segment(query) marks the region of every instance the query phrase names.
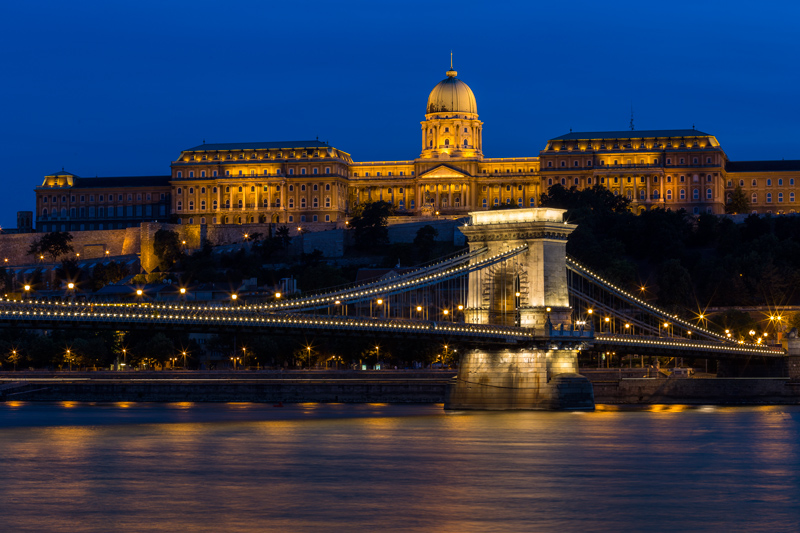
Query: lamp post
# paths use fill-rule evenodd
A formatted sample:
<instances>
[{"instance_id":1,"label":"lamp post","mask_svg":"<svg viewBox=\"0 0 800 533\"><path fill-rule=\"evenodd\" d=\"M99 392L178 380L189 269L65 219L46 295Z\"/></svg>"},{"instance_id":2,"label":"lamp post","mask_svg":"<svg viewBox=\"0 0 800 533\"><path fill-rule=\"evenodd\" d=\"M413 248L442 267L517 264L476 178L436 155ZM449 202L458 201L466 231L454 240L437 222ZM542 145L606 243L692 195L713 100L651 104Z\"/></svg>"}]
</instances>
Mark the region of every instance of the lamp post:
<instances>
[{"instance_id":1,"label":"lamp post","mask_svg":"<svg viewBox=\"0 0 800 533\"><path fill-rule=\"evenodd\" d=\"M243 356L244 368L247 369L247 354L246 347L242 347L243 352Z\"/></svg>"},{"instance_id":2,"label":"lamp post","mask_svg":"<svg viewBox=\"0 0 800 533\"><path fill-rule=\"evenodd\" d=\"M126 348L124 348L122 349L123 355L123 367L127 366L126 365Z\"/></svg>"},{"instance_id":3,"label":"lamp post","mask_svg":"<svg viewBox=\"0 0 800 533\"><path fill-rule=\"evenodd\" d=\"M308 367L310 370L310 363L311 351L311 347L309 346L307 346L307 357Z\"/></svg>"},{"instance_id":4,"label":"lamp post","mask_svg":"<svg viewBox=\"0 0 800 533\"><path fill-rule=\"evenodd\" d=\"M186 370L186 361L187 353L185 350L182 352L183 358L183 369Z\"/></svg>"},{"instance_id":5,"label":"lamp post","mask_svg":"<svg viewBox=\"0 0 800 533\"><path fill-rule=\"evenodd\" d=\"M69 369L70 373L71 371L71 353L70 349L67 349L66 352Z\"/></svg>"}]
</instances>

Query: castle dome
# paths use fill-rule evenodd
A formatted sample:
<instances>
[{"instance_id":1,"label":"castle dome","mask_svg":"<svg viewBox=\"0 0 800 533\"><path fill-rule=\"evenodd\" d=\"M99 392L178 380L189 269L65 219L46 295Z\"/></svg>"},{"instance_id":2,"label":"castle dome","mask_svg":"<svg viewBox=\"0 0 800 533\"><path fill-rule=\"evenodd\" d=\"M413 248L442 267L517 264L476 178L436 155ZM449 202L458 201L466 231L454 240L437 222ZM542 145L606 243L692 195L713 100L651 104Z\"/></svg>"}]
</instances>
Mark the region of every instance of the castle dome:
<instances>
[{"instance_id":1,"label":"castle dome","mask_svg":"<svg viewBox=\"0 0 800 533\"><path fill-rule=\"evenodd\" d=\"M461 112L477 114L477 106L475 97L468 85L456 77L457 72L451 68L446 72L447 78L437 84L430 93L427 104L427 113Z\"/></svg>"}]
</instances>

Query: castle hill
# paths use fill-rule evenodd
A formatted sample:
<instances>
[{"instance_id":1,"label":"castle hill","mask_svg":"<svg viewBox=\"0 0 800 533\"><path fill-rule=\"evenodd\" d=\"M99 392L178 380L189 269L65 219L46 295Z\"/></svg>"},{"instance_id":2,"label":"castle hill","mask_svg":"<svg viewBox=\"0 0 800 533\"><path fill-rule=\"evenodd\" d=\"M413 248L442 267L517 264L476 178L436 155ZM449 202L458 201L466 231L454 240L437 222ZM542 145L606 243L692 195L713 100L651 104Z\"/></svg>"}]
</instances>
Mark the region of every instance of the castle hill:
<instances>
[{"instance_id":1,"label":"castle hill","mask_svg":"<svg viewBox=\"0 0 800 533\"><path fill-rule=\"evenodd\" d=\"M427 97L418 156L394 161L356 161L350 153L319 140L200 144L180 151L165 176L83 177L61 169L34 186L35 210L18 212L18 227L1 234L3 300L0 309L3 398L33 400L345 401L444 402L446 409L591 409L597 403L798 403L800 296L792 290L800 278L795 179L800 179L800 160L731 161L716 137L693 128L562 133L544 141L539 153L503 159L485 156L476 96L451 65ZM408 391L409 376L421 381ZM179 381L192 376L202 377L202 382ZM286 385L285 375L302 380Z\"/></svg>"}]
</instances>

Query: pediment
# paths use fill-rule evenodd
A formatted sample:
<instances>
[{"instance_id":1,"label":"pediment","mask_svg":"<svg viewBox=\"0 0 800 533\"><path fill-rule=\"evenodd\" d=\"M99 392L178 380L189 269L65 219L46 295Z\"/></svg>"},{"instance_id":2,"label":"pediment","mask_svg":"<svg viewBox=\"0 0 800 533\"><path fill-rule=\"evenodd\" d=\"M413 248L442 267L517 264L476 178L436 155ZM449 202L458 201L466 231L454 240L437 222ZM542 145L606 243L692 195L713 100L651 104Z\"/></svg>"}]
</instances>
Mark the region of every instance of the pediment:
<instances>
[{"instance_id":1,"label":"pediment","mask_svg":"<svg viewBox=\"0 0 800 533\"><path fill-rule=\"evenodd\" d=\"M469 174L450 166L442 164L435 167L419 175L419 178L446 179L462 179L471 177Z\"/></svg>"}]
</instances>

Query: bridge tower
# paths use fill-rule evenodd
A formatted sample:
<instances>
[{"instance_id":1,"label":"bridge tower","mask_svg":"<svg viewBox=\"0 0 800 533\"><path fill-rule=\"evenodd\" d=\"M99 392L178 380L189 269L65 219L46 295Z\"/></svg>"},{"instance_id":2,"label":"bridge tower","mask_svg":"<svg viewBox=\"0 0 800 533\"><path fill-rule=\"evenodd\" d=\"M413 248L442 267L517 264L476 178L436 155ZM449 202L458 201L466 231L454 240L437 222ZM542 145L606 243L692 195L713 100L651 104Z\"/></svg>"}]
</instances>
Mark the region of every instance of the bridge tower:
<instances>
[{"instance_id":1,"label":"bridge tower","mask_svg":"<svg viewBox=\"0 0 800 533\"><path fill-rule=\"evenodd\" d=\"M470 213L470 223L460 229L469 240L470 251L486 247L490 256L524 245L528 248L515 257L487 269L470 273L465 319L468 323L515 325L532 329L534 340L527 345L511 347L507 345L475 348L462 355L458 374L449 388L445 409L594 409L592 384L578 373L577 354L586 342L591 341L592 332L574 328L569 305L566 271L566 240L577 226L563 221L564 209L532 208Z\"/></svg>"}]
</instances>

